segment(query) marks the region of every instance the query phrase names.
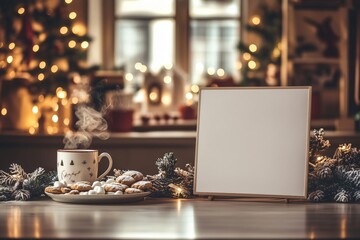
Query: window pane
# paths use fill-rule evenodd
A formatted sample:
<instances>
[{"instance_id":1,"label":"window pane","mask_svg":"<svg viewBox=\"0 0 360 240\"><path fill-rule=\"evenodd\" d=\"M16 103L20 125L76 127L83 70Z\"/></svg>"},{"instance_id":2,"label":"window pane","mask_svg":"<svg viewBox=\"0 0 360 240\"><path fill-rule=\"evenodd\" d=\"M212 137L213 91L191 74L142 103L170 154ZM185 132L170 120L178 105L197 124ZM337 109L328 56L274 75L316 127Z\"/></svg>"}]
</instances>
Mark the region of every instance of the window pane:
<instances>
[{"instance_id":1,"label":"window pane","mask_svg":"<svg viewBox=\"0 0 360 240\"><path fill-rule=\"evenodd\" d=\"M228 1L220 0L190 0L190 17L239 17L240 15L240 0L226 0Z\"/></svg>"},{"instance_id":2,"label":"window pane","mask_svg":"<svg viewBox=\"0 0 360 240\"><path fill-rule=\"evenodd\" d=\"M116 16L120 17L127 16L174 16L175 10L175 0L116 0L115 5L115 12Z\"/></svg>"},{"instance_id":3,"label":"window pane","mask_svg":"<svg viewBox=\"0 0 360 240\"><path fill-rule=\"evenodd\" d=\"M192 83L199 83L206 72L211 69L216 70L222 68L226 74L231 75L236 78L239 74L236 68L237 56L237 51L236 46L239 39L239 22L235 20L199 21L193 20L195 21L191 21L191 77Z\"/></svg>"},{"instance_id":4,"label":"window pane","mask_svg":"<svg viewBox=\"0 0 360 240\"><path fill-rule=\"evenodd\" d=\"M174 21L171 19L164 19L160 20L117 20L115 27L115 63L116 67L124 66L126 71L131 72L135 72L135 63L139 62L148 66L152 71L156 71L163 65L174 62Z\"/></svg>"}]
</instances>

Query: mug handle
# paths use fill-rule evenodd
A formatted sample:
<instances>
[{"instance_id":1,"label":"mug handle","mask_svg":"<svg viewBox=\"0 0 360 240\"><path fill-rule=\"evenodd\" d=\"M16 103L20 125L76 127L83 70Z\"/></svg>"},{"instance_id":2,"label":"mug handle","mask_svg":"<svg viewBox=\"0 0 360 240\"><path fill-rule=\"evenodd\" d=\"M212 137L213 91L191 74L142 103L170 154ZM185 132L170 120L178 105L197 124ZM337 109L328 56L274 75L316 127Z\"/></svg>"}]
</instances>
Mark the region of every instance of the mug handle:
<instances>
[{"instance_id":1,"label":"mug handle","mask_svg":"<svg viewBox=\"0 0 360 240\"><path fill-rule=\"evenodd\" d=\"M112 167L113 163L112 157L109 154L105 152L103 153L101 153L98 158L99 158L99 162L98 160L99 163L103 157L106 157L108 160L109 161L109 165L106 171L97 178L96 180L102 179L104 177L109 173Z\"/></svg>"}]
</instances>

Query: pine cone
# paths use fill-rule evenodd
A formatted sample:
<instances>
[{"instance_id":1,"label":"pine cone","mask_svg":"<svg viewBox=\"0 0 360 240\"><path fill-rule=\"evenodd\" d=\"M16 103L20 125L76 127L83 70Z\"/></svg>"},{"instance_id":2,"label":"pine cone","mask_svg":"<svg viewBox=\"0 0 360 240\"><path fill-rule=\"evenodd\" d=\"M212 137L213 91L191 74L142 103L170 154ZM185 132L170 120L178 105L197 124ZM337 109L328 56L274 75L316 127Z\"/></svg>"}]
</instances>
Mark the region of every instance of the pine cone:
<instances>
[{"instance_id":1,"label":"pine cone","mask_svg":"<svg viewBox=\"0 0 360 240\"><path fill-rule=\"evenodd\" d=\"M334 199L337 203L338 202L346 203L351 201L351 195L344 189L340 190L334 197Z\"/></svg>"},{"instance_id":2,"label":"pine cone","mask_svg":"<svg viewBox=\"0 0 360 240\"><path fill-rule=\"evenodd\" d=\"M20 190L15 190L12 194L13 199L15 199L17 201L25 201L31 198L31 196L30 192L24 189L18 189Z\"/></svg>"},{"instance_id":3,"label":"pine cone","mask_svg":"<svg viewBox=\"0 0 360 240\"><path fill-rule=\"evenodd\" d=\"M353 198L355 202L360 202L360 190L357 191L353 194Z\"/></svg>"},{"instance_id":4,"label":"pine cone","mask_svg":"<svg viewBox=\"0 0 360 240\"><path fill-rule=\"evenodd\" d=\"M4 186L0 186L0 201L7 201L11 199L12 191L13 190L9 187Z\"/></svg>"},{"instance_id":5,"label":"pine cone","mask_svg":"<svg viewBox=\"0 0 360 240\"><path fill-rule=\"evenodd\" d=\"M325 200L325 196L324 192L320 190L315 190L317 191L312 192L308 195L308 199L313 202L320 202Z\"/></svg>"}]
</instances>

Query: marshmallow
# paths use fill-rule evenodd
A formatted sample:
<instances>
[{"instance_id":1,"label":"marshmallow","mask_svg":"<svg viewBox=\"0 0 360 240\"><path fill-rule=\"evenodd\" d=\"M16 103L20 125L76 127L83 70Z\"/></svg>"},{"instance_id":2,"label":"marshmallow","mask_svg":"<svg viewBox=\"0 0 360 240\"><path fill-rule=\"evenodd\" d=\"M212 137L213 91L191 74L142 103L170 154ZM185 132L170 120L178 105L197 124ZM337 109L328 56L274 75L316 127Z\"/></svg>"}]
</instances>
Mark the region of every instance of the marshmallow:
<instances>
[{"instance_id":1,"label":"marshmallow","mask_svg":"<svg viewBox=\"0 0 360 240\"><path fill-rule=\"evenodd\" d=\"M108 192L105 194L110 195L114 195L116 193L112 192Z\"/></svg>"},{"instance_id":2,"label":"marshmallow","mask_svg":"<svg viewBox=\"0 0 360 240\"><path fill-rule=\"evenodd\" d=\"M66 187L66 184L65 184L60 181L55 181L54 183L54 187Z\"/></svg>"},{"instance_id":3,"label":"marshmallow","mask_svg":"<svg viewBox=\"0 0 360 240\"><path fill-rule=\"evenodd\" d=\"M123 192L121 191L117 191L113 194L116 195L123 195Z\"/></svg>"},{"instance_id":4,"label":"marshmallow","mask_svg":"<svg viewBox=\"0 0 360 240\"><path fill-rule=\"evenodd\" d=\"M88 195L88 192L80 192L79 195Z\"/></svg>"},{"instance_id":5,"label":"marshmallow","mask_svg":"<svg viewBox=\"0 0 360 240\"><path fill-rule=\"evenodd\" d=\"M101 185L100 181L94 181L92 185L92 188L95 188L97 186L101 186Z\"/></svg>"},{"instance_id":6,"label":"marshmallow","mask_svg":"<svg viewBox=\"0 0 360 240\"><path fill-rule=\"evenodd\" d=\"M92 191L94 191L98 194L100 195L101 194L105 194L105 190L104 187L100 186L95 186L94 190Z\"/></svg>"},{"instance_id":7,"label":"marshmallow","mask_svg":"<svg viewBox=\"0 0 360 240\"><path fill-rule=\"evenodd\" d=\"M101 186L103 186L107 183L104 181L102 181L100 182Z\"/></svg>"},{"instance_id":8,"label":"marshmallow","mask_svg":"<svg viewBox=\"0 0 360 240\"><path fill-rule=\"evenodd\" d=\"M97 195L97 192L94 190L89 190L88 193L88 195Z\"/></svg>"},{"instance_id":9,"label":"marshmallow","mask_svg":"<svg viewBox=\"0 0 360 240\"><path fill-rule=\"evenodd\" d=\"M113 179L109 179L105 182L109 184L110 183L114 183L116 181Z\"/></svg>"}]
</instances>

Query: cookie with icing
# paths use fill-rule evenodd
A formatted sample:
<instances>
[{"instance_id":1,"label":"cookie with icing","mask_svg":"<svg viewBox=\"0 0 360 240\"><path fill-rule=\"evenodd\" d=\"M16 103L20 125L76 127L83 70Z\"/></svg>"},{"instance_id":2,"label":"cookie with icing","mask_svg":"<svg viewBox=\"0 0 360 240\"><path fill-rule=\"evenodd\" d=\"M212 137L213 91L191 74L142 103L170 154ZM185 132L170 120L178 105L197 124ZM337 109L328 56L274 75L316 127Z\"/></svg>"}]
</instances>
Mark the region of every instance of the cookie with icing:
<instances>
[{"instance_id":1,"label":"cookie with icing","mask_svg":"<svg viewBox=\"0 0 360 240\"><path fill-rule=\"evenodd\" d=\"M62 187L56 186L58 187L53 186L49 186L45 188L45 192L55 194L60 194L62 193L61 188Z\"/></svg>"},{"instance_id":2,"label":"cookie with icing","mask_svg":"<svg viewBox=\"0 0 360 240\"><path fill-rule=\"evenodd\" d=\"M142 173L138 171L132 170L128 171L127 171L122 174L122 175L129 176L133 177L135 180L136 181L144 180L143 179L144 177Z\"/></svg>"},{"instance_id":3,"label":"cookie with icing","mask_svg":"<svg viewBox=\"0 0 360 240\"><path fill-rule=\"evenodd\" d=\"M106 192L115 192L120 191L124 192L128 187L127 185L119 183L112 183L110 184L106 184L105 183L104 188Z\"/></svg>"},{"instance_id":4,"label":"cookie with icing","mask_svg":"<svg viewBox=\"0 0 360 240\"><path fill-rule=\"evenodd\" d=\"M125 190L125 194L131 194L144 192L142 190L135 188L128 188Z\"/></svg>"},{"instance_id":5,"label":"cookie with icing","mask_svg":"<svg viewBox=\"0 0 360 240\"><path fill-rule=\"evenodd\" d=\"M152 187L152 183L149 181L137 181L139 182L134 182L136 183L132 184L131 188L134 188L142 190L146 190Z\"/></svg>"},{"instance_id":6,"label":"cookie with icing","mask_svg":"<svg viewBox=\"0 0 360 240\"><path fill-rule=\"evenodd\" d=\"M130 187L130 186L136 182L136 181L132 176L126 175L122 175L116 178L116 182L119 183L124 184Z\"/></svg>"}]
</instances>

